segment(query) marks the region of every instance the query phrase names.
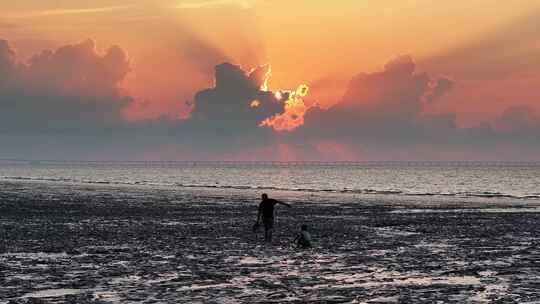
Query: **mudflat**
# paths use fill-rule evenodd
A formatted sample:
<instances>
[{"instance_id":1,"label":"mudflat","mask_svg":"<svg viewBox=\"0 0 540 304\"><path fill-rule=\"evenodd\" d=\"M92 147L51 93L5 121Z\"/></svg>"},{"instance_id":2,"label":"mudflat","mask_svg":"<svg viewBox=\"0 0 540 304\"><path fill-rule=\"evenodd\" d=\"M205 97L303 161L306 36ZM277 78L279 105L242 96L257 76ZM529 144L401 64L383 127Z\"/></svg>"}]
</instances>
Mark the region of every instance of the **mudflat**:
<instances>
[{"instance_id":1,"label":"mudflat","mask_svg":"<svg viewBox=\"0 0 540 304\"><path fill-rule=\"evenodd\" d=\"M292 204L293 209L278 208L274 244L264 245L262 234L250 231L256 216L259 192L255 190L163 189L148 187L70 184L3 180L0 184L0 303L540 303L540 210L537 204L501 201L496 199L480 201L442 201L430 198L395 201L389 196L345 196L268 193ZM290 243L303 223L308 225L315 242L315 249L299 251Z\"/></svg>"}]
</instances>

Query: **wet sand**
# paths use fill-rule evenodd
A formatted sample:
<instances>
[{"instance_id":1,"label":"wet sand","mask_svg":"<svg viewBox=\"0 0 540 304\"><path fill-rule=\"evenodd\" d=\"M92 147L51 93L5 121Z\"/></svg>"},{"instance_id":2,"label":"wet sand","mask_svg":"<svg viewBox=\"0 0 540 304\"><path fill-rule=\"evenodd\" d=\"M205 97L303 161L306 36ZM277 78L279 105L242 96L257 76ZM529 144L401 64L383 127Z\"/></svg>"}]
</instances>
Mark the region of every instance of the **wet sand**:
<instances>
[{"instance_id":1,"label":"wet sand","mask_svg":"<svg viewBox=\"0 0 540 304\"><path fill-rule=\"evenodd\" d=\"M0 303L409 303L540 303L540 212L537 204L488 200L480 202L439 201L435 198L413 199L401 202L383 197L334 196L270 193L278 198L287 198L293 209L279 208L274 243L270 246L262 244L262 235L250 232L256 213L258 191L253 190L161 189L146 187L123 187L104 185L79 185L1 181L0 186ZM295 250L290 243L301 223L308 223L316 242L315 249L304 251Z\"/></svg>"}]
</instances>

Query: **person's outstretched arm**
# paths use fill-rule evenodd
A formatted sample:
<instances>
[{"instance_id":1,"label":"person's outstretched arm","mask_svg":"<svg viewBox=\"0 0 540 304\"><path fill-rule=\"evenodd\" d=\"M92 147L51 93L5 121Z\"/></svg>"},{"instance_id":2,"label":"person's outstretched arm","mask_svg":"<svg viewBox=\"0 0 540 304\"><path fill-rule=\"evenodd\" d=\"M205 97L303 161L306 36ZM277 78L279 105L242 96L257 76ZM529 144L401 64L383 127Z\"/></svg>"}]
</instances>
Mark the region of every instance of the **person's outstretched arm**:
<instances>
[{"instance_id":1,"label":"person's outstretched arm","mask_svg":"<svg viewBox=\"0 0 540 304\"><path fill-rule=\"evenodd\" d=\"M281 201L276 201L280 204L286 206L290 208L293 207L289 204Z\"/></svg>"}]
</instances>

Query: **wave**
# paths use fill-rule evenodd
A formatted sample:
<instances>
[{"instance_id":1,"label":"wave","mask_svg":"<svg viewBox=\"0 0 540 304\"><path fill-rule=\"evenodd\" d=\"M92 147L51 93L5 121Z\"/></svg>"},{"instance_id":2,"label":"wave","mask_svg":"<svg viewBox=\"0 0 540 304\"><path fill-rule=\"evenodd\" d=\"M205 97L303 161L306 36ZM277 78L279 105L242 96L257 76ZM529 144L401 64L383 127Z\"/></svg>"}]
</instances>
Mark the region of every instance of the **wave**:
<instances>
[{"instance_id":1,"label":"wave","mask_svg":"<svg viewBox=\"0 0 540 304\"><path fill-rule=\"evenodd\" d=\"M270 186L242 185L199 184L170 183L147 181L148 180L134 181L121 181L99 180L76 179L70 178L44 177L10 176L2 176L1 178L5 180L15 180L52 182L67 183L94 184L111 185L158 186L184 188L206 188L223 189L246 190L286 191L316 193L331 193L375 195L390 195L413 196L434 196L457 197L467 198L468 197L491 198L528 199L540 199L540 193L536 193L519 195L497 192L491 192L487 191L481 192L456 192L452 193L436 192L411 192L403 190L365 189L327 189L305 188L286 187Z\"/></svg>"}]
</instances>

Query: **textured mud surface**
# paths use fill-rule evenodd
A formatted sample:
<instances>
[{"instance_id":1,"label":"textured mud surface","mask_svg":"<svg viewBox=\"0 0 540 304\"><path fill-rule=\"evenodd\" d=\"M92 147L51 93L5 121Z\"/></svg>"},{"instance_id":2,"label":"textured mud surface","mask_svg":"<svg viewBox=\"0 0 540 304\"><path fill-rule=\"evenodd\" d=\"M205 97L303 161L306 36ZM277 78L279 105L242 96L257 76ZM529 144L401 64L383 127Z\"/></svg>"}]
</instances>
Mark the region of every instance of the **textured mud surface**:
<instances>
[{"instance_id":1,"label":"textured mud surface","mask_svg":"<svg viewBox=\"0 0 540 304\"><path fill-rule=\"evenodd\" d=\"M307 199L290 198L293 209L279 209L276 239L272 246L261 244L261 236L251 232L257 204L255 192L213 193L194 190L190 192L141 188L125 188L52 185L44 183L2 182L0 186L0 303L540 303L540 213L526 206L496 206L477 204L399 204L352 199L338 202L323 198L311 197ZM297 251L289 245L300 223L308 223L317 242L316 248L309 251Z\"/></svg>"}]
</instances>

